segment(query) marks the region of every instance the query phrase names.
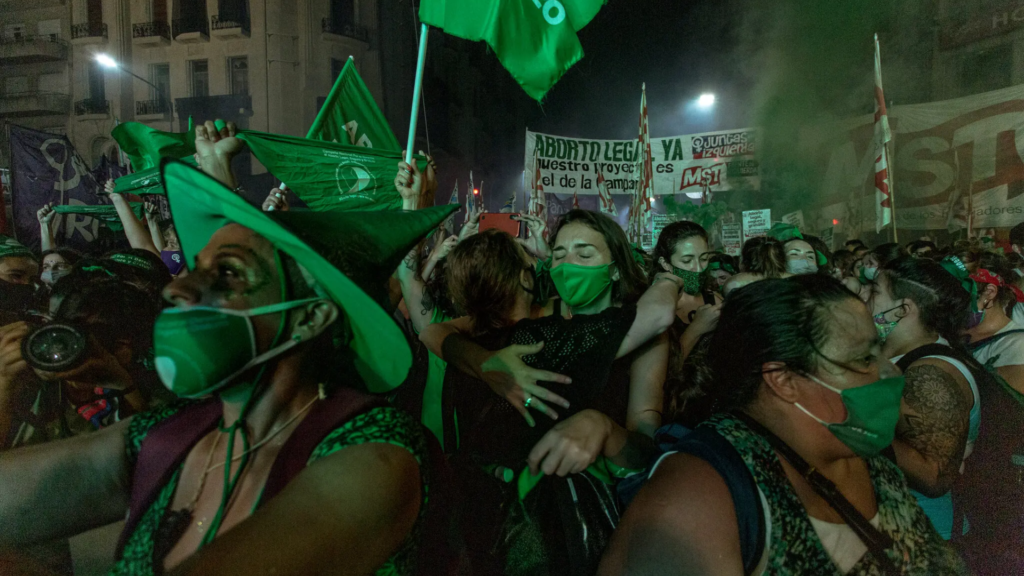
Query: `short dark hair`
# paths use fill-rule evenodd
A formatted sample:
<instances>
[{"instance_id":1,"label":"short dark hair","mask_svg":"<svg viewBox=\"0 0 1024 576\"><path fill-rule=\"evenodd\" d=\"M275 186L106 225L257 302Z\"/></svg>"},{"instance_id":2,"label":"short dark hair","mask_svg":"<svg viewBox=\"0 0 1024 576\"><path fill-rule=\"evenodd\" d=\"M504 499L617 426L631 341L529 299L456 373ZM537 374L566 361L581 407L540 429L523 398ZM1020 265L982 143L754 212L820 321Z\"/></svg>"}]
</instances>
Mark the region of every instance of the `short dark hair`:
<instances>
[{"instance_id":1,"label":"short dark hair","mask_svg":"<svg viewBox=\"0 0 1024 576\"><path fill-rule=\"evenodd\" d=\"M724 409L745 407L754 400L763 378L762 365L768 362L784 362L789 369L804 373L812 373L819 363L815 352L823 349L830 336L830 327L833 322L828 310L846 300L857 300L857 296L845 288L842 283L828 276L811 274L781 279L764 280L733 290L725 301L718 324L708 348L708 361L715 384L713 391Z\"/></svg>"},{"instance_id":2,"label":"short dark hair","mask_svg":"<svg viewBox=\"0 0 1024 576\"><path fill-rule=\"evenodd\" d=\"M859 239L851 239L844 242L844 247L854 252L857 247L866 247L865 243Z\"/></svg>"},{"instance_id":3,"label":"short dark hair","mask_svg":"<svg viewBox=\"0 0 1024 576\"><path fill-rule=\"evenodd\" d=\"M601 234L606 241L620 276L619 280L613 284L612 297L614 302L627 303L636 302L647 288L648 282L643 269L634 258L634 250L620 225L604 214L578 209L574 209L561 216L550 237L553 244L564 225L576 222L581 223Z\"/></svg>"},{"instance_id":4,"label":"short dark hair","mask_svg":"<svg viewBox=\"0 0 1024 576\"><path fill-rule=\"evenodd\" d=\"M1012 316L1012 306L1016 304L1016 296L1014 291L1009 287L1013 285L1016 278L1012 265L1007 257L997 253L987 251L980 256L979 266L1000 277L1006 285L998 288L997 302L1000 307L1009 312L1006 316ZM979 293L982 289L983 284L979 282Z\"/></svg>"},{"instance_id":5,"label":"short dark hair","mask_svg":"<svg viewBox=\"0 0 1024 576\"><path fill-rule=\"evenodd\" d=\"M837 269L842 273L843 277L853 276L853 270L856 264L859 260L854 252L846 249L839 249L833 255L833 263L836 269Z\"/></svg>"},{"instance_id":6,"label":"short dark hair","mask_svg":"<svg viewBox=\"0 0 1024 576\"><path fill-rule=\"evenodd\" d=\"M1009 234L1009 238L1011 243L1019 246L1024 247L1024 222L1023 222L1016 225L1011 228Z\"/></svg>"},{"instance_id":7,"label":"short dark hair","mask_svg":"<svg viewBox=\"0 0 1024 576\"><path fill-rule=\"evenodd\" d=\"M953 344L960 342L962 332L966 327L968 315L971 307L970 293L964 289L959 280L937 262L927 259L904 256L887 263L881 272L889 282L893 299L910 299L921 312L922 324L928 329L938 334Z\"/></svg>"},{"instance_id":8,"label":"short dark hair","mask_svg":"<svg viewBox=\"0 0 1024 576\"><path fill-rule=\"evenodd\" d=\"M922 249L927 248L934 252L937 251L937 246L933 242L926 240L918 240L908 244L906 250L909 255L914 255L917 251Z\"/></svg>"},{"instance_id":9,"label":"short dark hair","mask_svg":"<svg viewBox=\"0 0 1024 576\"><path fill-rule=\"evenodd\" d=\"M490 229L463 240L449 253L447 267L447 281L454 302L463 312L471 317L478 333L509 326L511 313L521 288L520 275L524 268L521 249L511 235L496 229Z\"/></svg>"},{"instance_id":10,"label":"short dark hair","mask_svg":"<svg viewBox=\"0 0 1024 576\"><path fill-rule=\"evenodd\" d=\"M659 260L663 258L666 262L670 262L673 254L678 243L691 238L698 237L708 242L708 235L705 229L697 223L690 221L678 221L670 224L663 229L653 252L651 265L648 274L648 278L653 278L655 274L663 271L659 265Z\"/></svg>"},{"instance_id":11,"label":"short dark hair","mask_svg":"<svg viewBox=\"0 0 1024 576\"><path fill-rule=\"evenodd\" d=\"M903 248L898 243L884 243L870 250L869 254L875 257L879 264L880 269L890 262L905 255Z\"/></svg>"},{"instance_id":12,"label":"short dark hair","mask_svg":"<svg viewBox=\"0 0 1024 576\"><path fill-rule=\"evenodd\" d=\"M783 244L774 238L766 237L757 237L749 240L742 246L742 261L745 271L765 276L767 278L777 278L786 272L786 258L783 248Z\"/></svg>"}]
</instances>

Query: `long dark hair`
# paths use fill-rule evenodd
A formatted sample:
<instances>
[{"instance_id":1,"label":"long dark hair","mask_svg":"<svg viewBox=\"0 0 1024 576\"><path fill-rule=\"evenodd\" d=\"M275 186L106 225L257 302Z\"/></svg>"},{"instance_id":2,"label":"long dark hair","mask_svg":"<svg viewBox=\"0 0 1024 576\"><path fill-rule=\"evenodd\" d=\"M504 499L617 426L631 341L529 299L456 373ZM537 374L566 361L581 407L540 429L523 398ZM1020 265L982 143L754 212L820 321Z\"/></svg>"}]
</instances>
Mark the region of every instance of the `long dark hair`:
<instances>
[{"instance_id":1,"label":"long dark hair","mask_svg":"<svg viewBox=\"0 0 1024 576\"><path fill-rule=\"evenodd\" d=\"M821 350L827 341L832 320L829 309L846 300L858 299L836 279L821 275L808 274L784 279L770 279L757 282L732 291L725 301L718 324L708 348L707 358L714 384L714 393L723 409L743 407L752 402L762 381L762 365L768 362L784 362L791 370L807 373L813 372L817 365L816 350Z\"/></svg>"},{"instance_id":2,"label":"long dark hair","mask_svg":"<svg viewBox=\"0 0 1024 576\"><path fill-rule=\"evenodd\" d=\"M697 223L689 221L679 221L668 225L662 231L653 253L652 260L647 277L652 278L658 273L664 271L660 264L661 259L669 263L677 245L681 242L691 238L698 237L708 243L708 235L705 229Z\"/></svg>"},{"instance_id":3,"label":"long dark hair","mask_svg":"<svg viewBox=\"0 0 1024 576\"><path fill-rule=\"evenodd\" d=\"M603 214L578 209L574 209L561 216L550 237L553 244L563 226L577 221L602 234L607 244L616 267L621 277L613 286L612 297L616 303L630 303L638 301L648 284L643 268L634 259L633 250L623 230L614 220Z\"/></svg>"},{"instance_id":4,"label":"long dark hair","mask_svg":"<svg viewBox=\"0 0 1024 576\"><path fill-rule=\"evenodd\" d=\"M960 281L938 263L931 260L904 256L891 261L881 271L888 281L894 300L907 299L912 300L921 312L921 319L924 327L938 334L952 343L959 342L966 325L971 305L969 292L962 286Z\"/></svg>"},{"instance_id":5,"label":"long dark hair","mask_svg":"<svg viewBox=\"0 0 1024 576\"><path fill-rule=\"evenodd\" d=\"M741 254L744 271L761 275L767 278L777 278L786 272L786 258L783 248L783 244L774 238L766 237L757 237L749 240L743 245Z\"/></svg>"}]
</instances>

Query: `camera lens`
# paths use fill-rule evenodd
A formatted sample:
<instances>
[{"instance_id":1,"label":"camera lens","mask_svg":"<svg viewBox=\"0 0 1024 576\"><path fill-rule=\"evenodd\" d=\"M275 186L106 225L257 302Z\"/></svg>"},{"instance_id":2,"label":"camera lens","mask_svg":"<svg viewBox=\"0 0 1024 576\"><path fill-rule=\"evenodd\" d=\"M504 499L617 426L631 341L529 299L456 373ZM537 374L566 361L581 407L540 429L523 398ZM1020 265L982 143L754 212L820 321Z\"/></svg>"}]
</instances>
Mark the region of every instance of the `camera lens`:
<instances>
[{"instance_id":1,"label":"camera lens","mask_svg":"<svg viewBox=\"0 0 1024 576\"><path fill-rule=\"evenodd\" d=\"M26 362L35 368L46 371L55 372L65 371L76 367L85 359L87 344L87 338L80 330L73 326L66 324L57 324L51 323L40 327L29 334L22 342L22 352Z\"/></svg>"}]
</instances>

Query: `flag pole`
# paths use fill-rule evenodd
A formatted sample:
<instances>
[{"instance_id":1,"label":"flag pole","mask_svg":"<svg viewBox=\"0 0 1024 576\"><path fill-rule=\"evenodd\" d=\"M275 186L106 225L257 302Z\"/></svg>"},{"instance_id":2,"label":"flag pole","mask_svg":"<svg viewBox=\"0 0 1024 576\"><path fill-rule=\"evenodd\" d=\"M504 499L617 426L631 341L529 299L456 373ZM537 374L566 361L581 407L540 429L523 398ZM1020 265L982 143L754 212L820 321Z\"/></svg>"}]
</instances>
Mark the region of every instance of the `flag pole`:
<instances>
[{"instance_id":1,"label":"flag pole","mask_svg":"<svg viewBox=\"0 0 1024 576\"><path fill-rule=\"evenodd\" d=\"M413 101L411 113L405 161L407 163L412 163L413 148L414 148L422 85L422 78L424 70L427 45L428 29L427 24L421 24L419 47L417 64L413 94Z\"/></svg>"}]
</instances>

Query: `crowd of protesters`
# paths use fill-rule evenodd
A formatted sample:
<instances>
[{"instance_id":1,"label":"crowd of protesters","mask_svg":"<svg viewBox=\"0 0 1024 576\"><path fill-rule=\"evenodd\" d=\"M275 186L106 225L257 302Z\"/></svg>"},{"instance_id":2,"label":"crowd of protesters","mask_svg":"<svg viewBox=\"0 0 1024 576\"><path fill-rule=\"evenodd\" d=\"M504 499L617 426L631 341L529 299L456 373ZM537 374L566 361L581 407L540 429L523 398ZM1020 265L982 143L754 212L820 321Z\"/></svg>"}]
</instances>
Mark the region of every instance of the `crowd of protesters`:
<instances>
[{"instance_id":1,"label":"crowd of protesters","mask_svg":"<svg viewBox=\"0 0 1024 576\"><path fill-rule=\"evenodd\" d=\"M394 183L403 211L317 212L292 208L286 190L274 189L258 209L238 196L230 159L242 149L232 126L207 123L196 128L197 169L170 161L161 171L171 220L149 204L142 219L108 186L130 247L105 254L83 254L55 244L53 206L40 206L41 254L0 236L0 574L72 574L68 538L97 527L124 522L110 574L619 575L1022 574L1024 563L1024 224L1011 229L1009 250L972 238L941 247L927 240L870 247L853 239L834 252L821 240L783 223L745 244L738 258L714 250L707 230L686 220L665 226L650 254L631 244L620 226L603 214L574 209L552 225L524 213L520 239L495 229L479 231L480 212L469 213L460 232L444 236L450 207L431 207L437 166L399 163Z\"/></svg>"}]
</instances>

